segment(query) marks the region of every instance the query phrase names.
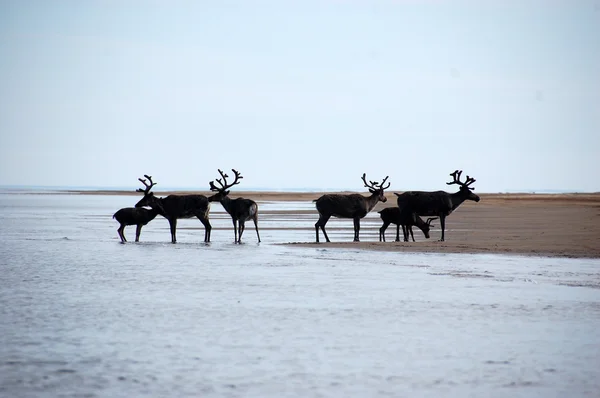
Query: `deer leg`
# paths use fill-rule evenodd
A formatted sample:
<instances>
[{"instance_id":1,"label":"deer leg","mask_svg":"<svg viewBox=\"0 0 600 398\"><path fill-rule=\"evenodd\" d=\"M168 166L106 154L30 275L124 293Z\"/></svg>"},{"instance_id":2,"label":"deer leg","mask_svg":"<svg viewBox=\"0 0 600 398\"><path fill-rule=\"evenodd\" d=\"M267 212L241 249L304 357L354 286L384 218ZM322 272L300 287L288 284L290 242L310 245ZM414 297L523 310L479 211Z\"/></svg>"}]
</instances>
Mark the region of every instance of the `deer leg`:
<instances>
[{"instance_id":1,"label":"deer leg","mask_svg":"<svg viewBox=\"0 0 600 398\"><path fill-rule=\"evenodd\" d=\"M384 223L380 229L379 232L379 241L382 242L382 241L385 242L385 232L389 224L389 223L384 222Z\"/></svg>"},{"instance_id":2,"label":"deer leg","mask_svg":"<svg viewBox=\"0 0 600 398\"><path fill-rule=\"evenodd\" d=\"M210 242L210 238L212 227L208 218L209 217L201 218L203 217L198 217L198 218L201 222L203 225L205 229L205 237L204 242Z\"/></svg>"},{"instance_id":3,"label":"deer leg","mask_svg":"<svg viewBox=\"0 0 600 398\"><path fill-rule=\"evenodd\" d=\"M241 219L237 222L239 222L239 228L238 243L241 243L241 238L243 233L245 229L245 221L242 219Z\"/></svg>"},{"instance_id":4,"label":"deer leg","mask_svg":"<svg viewBox=\"0 0 600 398\"><path fill-rule=\"evenodd\" d=\"M359 242L359 238L360 222L360 218L354 218L354 242Z\"/></svg>"},{"instance_id":5,"label":"deer leg","mask_svg":"<svg viewBox=\"0 0 600 398\"><path fill-rule=\"evenodd\" d=\"M121 243L123 243L127 242L126 237L125 239L124 230L125 226L123 223L117 230L119 236L121 240Z\"/></svg>"},{"instance_id":6,"label":"deer leg","mask_svg":"<svg viewBox=\"0 0 600 398\"><path fill-rule=\"evenodd\" d=\"M141 233L141 230L143 226L143 224L138 224L136 228L136 235L135 242L139 242L139 238Z\"/></svg>"},{"instance_id":7,"label":"deer leg","mask_svg":"<svg viewBox=\"0 0 600 398\"><path fill-rule=\"evenodd\" d=\"M408 229L406 225L402 225L403 233L403 240L404 242L408 242Z\"/></svg>"},{"instance_id":8,"label":"deer leg","mask_svg":"<svg viewBox=\"0 0 600 398\"><path fill-rule=\"evenodd\" d=\"M399 232L400 228L400 224L397 224L396 233L396 235L395 242L399 242L400 241Z\"/></svg>"},{"instance_id":9,"label":"deer leg","mask_svg":"<svg viewBox=\"0 0 600 398\"><path fill-rule=\"evenodd\" d=\"M237 219L236 221L233 217L232 220L234 228L234 243L238 243L238 239L237 224Z\"/></svg>"},{"instance_id":10,"label":"deer leg","mask_svg":"<svg viewBox=\"0 0 600 398\"><path fill-rule=\"evenodd\" d=\"M409 226L408 225L408 229L413 242L415 242L412 226L413 225Z\"/></svg>"},{"instance_id":11,"label":"deer leg","mask_svg":"<svg viewBox=\"0 0 600 398\"><path fill-rule=\"evenodd\" d=\"M315 225L316 233L316 242L319 243L319 228L321 228L326 240L326 242L330 242L330 241L325 230L325 226L328 221L330 217L331 216L325 216L321 214L320 215L319 219Z\"/></svg>"},{"instance_id":12,"label":"deer leg","mask_svg":"<svg viewBox=\"0 0 600 398\"><path fill-rule=\"evenodd\" d=\"M170 228L172 243L175 244L176 242L176 233L177 219L169 219Z\"/></svg>"},{"instance_id":13,"label":"deer leg","mask_svg":"<svg viewBox=\"0 0 600 398\"><path fill-rule=\"evenodd\" d=\"M445 216L441 215L440 217L441 233L441 237L440 241L444 241L445 223Z\"/></svg>"},{"instance_id":14,"label":"deer leg","mask_svg":"<svg viewBox=\"0 0 600 398\"><path fill-rule=\"evenodd\" d=\"M255 213L253 219L257 235L258 240L259 244L261 242L259 234L258 226L257 223L258 223L257 218L257 213Z\"/></svg>"}]
</instances>

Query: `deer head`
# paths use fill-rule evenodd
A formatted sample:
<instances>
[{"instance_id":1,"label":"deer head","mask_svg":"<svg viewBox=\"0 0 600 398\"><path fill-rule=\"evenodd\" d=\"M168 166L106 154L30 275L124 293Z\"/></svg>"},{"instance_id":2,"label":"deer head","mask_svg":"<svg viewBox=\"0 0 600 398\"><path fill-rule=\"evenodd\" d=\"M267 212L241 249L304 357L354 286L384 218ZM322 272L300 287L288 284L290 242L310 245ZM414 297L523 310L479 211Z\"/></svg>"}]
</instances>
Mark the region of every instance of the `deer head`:
<instances>
[{"instance_id":1,"label":"deer head","mask_svg":"<svg viewBox=\"0 0 600 398\"><path fill-rule=\"evenodd\" d=\"M459 193L463 195L465 199L472 200L477 202L480 200L479 196L471 192L475 187L468 187L477 180L468 176L465 182L460 181L462 170L457 170L449 175L453 177L453 182L448 182L447 185L458 184L460 187Z\"/></svg>"},{"instance_id":2,"label":"deer head","mask_svg":"<svg viewBox=\"0 0 600 398\"><path fill-rule=\"evenodd\" d=\"M435 226L430 223L434 220L438 218L436 217L429 217L431 218L427 218L427 220L423 226L422 230L427 240L428 239L430 238L430 233L429 235L430 229L434 227Z\"/></svg>"},{"instance_id":3,"label":"deer head","mask_svg":"<svg viewBox=\"0 0 600 398\"><path fill-rule=\"evenodd\" d=\"M233 183L228 183L226 178L230 177L218 168L218 171L222 178L217 178L216 180L220 187L216 186L213 181L209 181L210 190L216 193L208 198L209 202L220 201L226 197L230 192L228 189L237 184L239 184L239 180L243 178L237 170L233 169L232 170L235 176Z\"/></svg>"},{"instance_id":4,"label":"deer head","mask_svg":"<svg viewBox=\"0 0 600 398\"><path fill-rule=\"evenodd\" d=\"M156 199L154 195L151 191L152 187L157 184L152 182L152 177L148 175L144 175L145 179L140 178L138 179L145 187L144 189L138 188L135 192L140 192L144 194L144 196L139 202L135 204L135 207L142 207L147 206L149 207L156 203ZM147 183L146 180L147 179L149 180L150 184Z\"/></svg>"},{"instance_id":5,"label":"deer head","mask_svg":"<svg viewBox=\"0 0 600 398\"><path fill-rule=\"evenodd\" d=\"M380 183L374 181L370 181L367 184L366 177L366 173L363 173L362 179L364 183L364 186L368 188L370 193L374 195L378 195L378 200L382 202L388 201L384 195L384 190L390 187L390 183L387 184L387 186L383 186L388 178L390 176L386 176L382 182Z\"/></svg>"}]
</instances>

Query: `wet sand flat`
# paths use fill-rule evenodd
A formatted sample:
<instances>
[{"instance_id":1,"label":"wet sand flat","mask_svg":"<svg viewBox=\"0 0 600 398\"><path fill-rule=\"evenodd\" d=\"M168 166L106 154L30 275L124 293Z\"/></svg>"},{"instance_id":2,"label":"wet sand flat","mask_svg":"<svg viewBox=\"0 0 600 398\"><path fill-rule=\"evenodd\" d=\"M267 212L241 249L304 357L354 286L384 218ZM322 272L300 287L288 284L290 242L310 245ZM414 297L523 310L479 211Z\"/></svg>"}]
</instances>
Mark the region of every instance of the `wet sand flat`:
<instances>
[{"instance_id":1,"label":"wet sand flat","mask_svg":"<svg viewBox=\"0 0 600 398\"><path fill-rule=\"evenodd\" d=\"M422 240L415 243L397 242L388 242L394 239L395 229L391 225L386 234L388 243L372 242L341 242L321 244L320 245L336 247L343 246L361 247L366 249L415 252L460 253L484 253L534 255L600 258L600 196L594 201L579 200L579 198L562 197L538 199L529 197L504 199L484 197L479 203L465 203L446 219L446 241L438 242L441 232L438 221L431 232L431 239L424 241L420 231L414 227L415 238ZM317 243L310 243L303 246L313 246Z\"/></svg>"},{"instance_id":2,"label":"wet sand flat","mask_svg":"<svg viewBox=\"0 0 600 398\"><path fill-rule=\"evenodd\" d=\"M377 234L381 223L376 212L384 207L395 206L395 197L390 191L386 204L381 203L363 220L361 230L361 242L351 242L352 220L346 220L342 223L329 221L326 229L343 228L348 230L350 238L331 237L333 242L315 244L314 222L319 218L313 206L300 210L277 210L277 216L285 215L300 222L289 228L306 230L306 240L280 243L306 247L351 248L405 252L466 253L487 253L592 258L600 258L600 193L578 194L482 194L480 203L465 201L446 221L446 242L439 242L440 234L439 221L434 223L430 240L425 240L421 232L415 228L416 243L394 242L395 228L392 224L386 232L387 243L378 242ZM243 196L261 202L303 202L307 205L324 193L314 192L237 192L231 196ZM135 192L113 191L75 191L71 193L91 195L105 194L114 195L136 195ZM174 193L187 194L192 192L157 192L160 196ZM261 217L269 217L268 213L262 212ZM198 191L193 193L210 194L209 192ZM309 217L314 213L314 221Z\"/></svg>"}]
</instances>

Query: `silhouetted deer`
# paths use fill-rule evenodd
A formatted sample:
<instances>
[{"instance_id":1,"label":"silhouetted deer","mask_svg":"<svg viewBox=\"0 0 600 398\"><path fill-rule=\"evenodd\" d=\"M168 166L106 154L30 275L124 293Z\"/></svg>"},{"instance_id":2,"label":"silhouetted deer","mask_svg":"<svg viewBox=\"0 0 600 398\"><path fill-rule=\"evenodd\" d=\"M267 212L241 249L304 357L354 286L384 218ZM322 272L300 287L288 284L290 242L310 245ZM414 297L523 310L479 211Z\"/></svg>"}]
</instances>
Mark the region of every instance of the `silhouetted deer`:
<instances>
[{"instance_id":1,"label":"silhouetted deer","mask_svg":"<svg viewBox=\"0 0 600 398\"><path fill-rule=\"evenodd\" d=\"M412 214L403 214L398 207L389 207L378 212L383 222L383 224L379 231L379 240L385 242L385 231L391 223L397 225L396 242L400 241L399 234L400 225L403 229L404 241L407 242L409 232L413 242L415 241L412 229L413 222L419 229L421 229L427 239L430 239L429 231L432 226L431 223L437 217L429 218L425 222L420 216L415 216L416 220L413 220Z\"/></svg>"},{"instance_id":2,"label":"silhouetted deer","mask_svg":"<svg viewBox=\"0 0 600 398\"><path fill-rule=\"evenodd\" d=\"M125 227L129 225L137 225L135 242L139 242L142 227L154 219L159 212L155 209L149 209L127 207L129 208L123 208L117 211L113 216L120 224L120 226L117 231L122 243L128 242L127 241L124 234Z\"/></svg>"},{"instance_id":3,"label":"silhouetted deer","mask_svg":"<svg viewBox=\"0 0 600 398\"><path fill-rule=\"evenodd\" d=\"M462 171L457 170L449 175L453 177L453 182L446 183L449 185L456 184L460 186L459 192L450 194L450 193L443 191L426 192L420 191L410 191L400 194L394 193L398 196L397 200L398 206L402 212L406 212L409 214L425 216L436 216L440 218L441 230L441 237L440 241L444 241L445 222L445 218L461 204L466 200L480 201L480 197L470 191L474 189L468 186L477 181L468 176L465 182L460 181Z\"/></svg>"},{"instance_id":4,"label":"silhouetted deer","mask_svg":"<svg viewBox=\"0 0 600 398\"><path fill-rule=\"evenodd\" d=\"M427 219L427 221L423 221L419 216L415 215L415 224L418 228L422 230L428 240L430 237L429 232L430 228L436 227L430 223L437 219L437 217L432 217ZM408 242L408 235L410 234L413 242L415 242L414 236L412 228L412 225L404 224L406 225L402 225L404 242ZM427 233L425 233L425 228L427 228Z\"/></svg>"},{"instance_id":5,"label":"silhouetted deer","mask_svg":"<svg viewBox=\"0 0 600 398\"><path fill-rule=\"evenodd\" d=\"M243 178L238 171L232 169L235 175L235 179L232 184L228 184L226 178L229 176L218 169L223 181L216 179L220 186L220 188L214 185L214 181L209 182L210 190L216 193L208 198L209 202L219 201L223 207L230 215L232 219L234 227L234 243L241 243L241 238L245 228L245 222L251 219L253 219L259 243L261 241L257 224L258 212L258 205L253 200L241 198L231 199L228 196L230 192L228 189L234 185L239 184L239 179Z\"/></svg>"},{"instance_id":6,"label":"silhouetted deer","mask_svg":"<svg viewBox=\"0 0 600 398\"><path fill-rule=\"evenodd\" d=\"M156 197L150 190L156 183L152 183L152 176L144 175L150 181L150 185L146 184L146 179L138 178L144 185L146 189L137 189L137 192L141 192L145 195L134 207L139 208L145 206L150 207L155 210L169 221L172 243L176 243L176 233L177 219L197 217L201 221L205 228L205 243L210 241L211 226L209 220L209 214L210 204L206 196L197 194L185 195L172 195L162 198Z\"/></svg>"},{"instance_id":7,"label":"silhouetted deer","mask_svg":"<svg viewBox=\"0 0 600 398\"><path fill-rule=\"evenodd\" d=\"M319 228L321 228L327 242L331 242L330 241L325 230L325 226L331 216L342 218L350 218L354 219L354 241L359 242L360 219L366 216L374 207L380 201L385 203L387 199L384 195L384 190L390 187L390 183L384 187L383 185L389 177L387 175L381 184L373 181L367 183L365 174L363 174L362 179L365 185L369 190L372 196L366 197L359 194L349 194L345 195L339 194L326 194L315 200L317 210L319 213L319 219L315 225L316 233L316 242L319 243Z\"/></svg>"}]
</instances>

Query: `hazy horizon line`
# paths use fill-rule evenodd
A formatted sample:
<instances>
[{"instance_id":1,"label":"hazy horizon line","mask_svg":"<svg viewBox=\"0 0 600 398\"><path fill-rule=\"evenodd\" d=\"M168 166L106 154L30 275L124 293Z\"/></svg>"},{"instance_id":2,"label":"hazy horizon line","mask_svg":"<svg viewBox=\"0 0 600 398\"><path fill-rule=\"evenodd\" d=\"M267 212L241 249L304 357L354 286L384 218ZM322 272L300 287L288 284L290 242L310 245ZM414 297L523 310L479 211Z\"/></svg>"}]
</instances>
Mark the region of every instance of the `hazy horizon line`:
<instances>
[{"instance_id":1,"label":"hazy horizon line","mask_svg":"<svg viewBox=\"0 0 600 398\"><path fill-rule=\"evenodd\" d=\"M82 186L60 185L16 185L12 184L4 185L0 184L0 190L16 190L39 191L47 190L54 191L130 191L135 192L136 188L121 186ZM360 190L345 188L324 188L308 187L286 188L264 187L249 187L238 190L241 192L247 191L266 192L293 192L297 193L306 192L359 192ZM501 193L556 194L579 193L600 193L599 191L574 190L540 189L506 189L494 191L480 191L477 193L488 193L492 194ZM203 189L186 186L164 186L156 189L157 192L168 191L209 191L209 189ZM390 192L398 191L405 192L404 190L392 190Z\"/></svg>"}]
</instances>

